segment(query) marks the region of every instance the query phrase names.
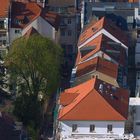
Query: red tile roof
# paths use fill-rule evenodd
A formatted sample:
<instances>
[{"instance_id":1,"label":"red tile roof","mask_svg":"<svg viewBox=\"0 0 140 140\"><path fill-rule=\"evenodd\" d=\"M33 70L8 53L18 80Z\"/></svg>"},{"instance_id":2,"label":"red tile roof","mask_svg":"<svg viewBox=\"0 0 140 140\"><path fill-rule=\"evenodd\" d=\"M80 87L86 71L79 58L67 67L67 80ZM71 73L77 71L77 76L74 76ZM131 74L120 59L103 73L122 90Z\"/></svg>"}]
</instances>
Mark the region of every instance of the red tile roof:
<instances>
[{"instance_id":1,"label":"red tile roof","mask_svg":"<svg viewBox=\"0 0 140 140\"><path fill-rule=\"evenodd\" d=\"M94 24L92 24L87 28L84 30L80 36L78 44L78 46L85 42L87 40L98 32L102 29L105 29L106 30L120 41L126 45L127 47L128 43L128 42L126 34L118 27L110 20L104 17L102 18Z\"/></svg>"},{"instance_id":2,"label":"red tile roof","mask_svg":"<svg viewBox=\"0 0 140 140\"><path fill-rule=\"evenodd\" d=\"M76 76L79 77L94 70L97 71L98 71L105 74L110 76L114 78L117 78L118 72L118 65L115 64L105 60L106 59L99 58L101 57L97 57L95 58L94 58L90 60L85 62L78 65L77 64L77 69Z\"/></svg>"},{"instance_id":3,"label":"red tile roof","mask_svg":"<svg viewBox=\"0 0 140 140\"><path fill-rule=\"evenodd\" d=\"M123 121L127 119L128 109L129 98L129 94L128 91L120 88L116 88L113 86L98 79L95 78L73 88L67 89L63 94L67 93L74 94L72 93L77 94L77 96L73 97L70 102L68 102L66 106L62 106L59 113L59 120L84 120L84 121L88 120L107 121ZM102 86L102 91L101 88L101 84Z\"/></svg>"},{"instance_id":4,"label":"red tile roof","mask_svg":"<svg viewBox=\"0 0 140 140\"><path fill-rule=\"evenodd\" d=\"M71 103L79 94L77 93L70 93L65 91L65 92L61 94L60 99L61 104L64 106L65 106Z\"/></svg>"},{"instance_id":5,"label":"red tile roof","mask_svg":"<svg viewBox=\"0 0 140 140\"><path fill-rule=\"evenodd\" d=\"M24 28L33 21L40 16L43 18L53 26L57 29L58 29L58 24L59 26L60 19L58 15L58 14L51 12L47 12L49 11L45 8L43 8L40 6L35 2L30 2L26 3L22 2L12 2L12 27L15 28ZM19 21L21 23L16 23Z\"/></svg>"},{"instance_id":6,"label":"red tile roof","mask_svg":"<svg viewBox=\"0 0 140 140\"><path fill-rule=\"evenodd\" d=\"M8 12L10 1L8 0L0 0L0 18L7 17L8 17Z\"/></svg>"},{"instance_id":7,"label":"red tile roof","mask_svg":"<svg viewBox=\"0 0 140 140\"><path fill-rule=\"evenodd\" d=\"M94 49L85 55L83 57L80 51L79 49L79 52L78 57L76 63L77 64L84 61L89 58L93 55L100 51L105 52L103 53L109 56L113 59L120 64L124 65L125 64L126 52L124 48L120 46L120 44L115 43L115 42L106 36L102 34L100 35L88 43L83 47L82 48L90 46L94 46L96 48Z\"/></svg>"}]
</instances>

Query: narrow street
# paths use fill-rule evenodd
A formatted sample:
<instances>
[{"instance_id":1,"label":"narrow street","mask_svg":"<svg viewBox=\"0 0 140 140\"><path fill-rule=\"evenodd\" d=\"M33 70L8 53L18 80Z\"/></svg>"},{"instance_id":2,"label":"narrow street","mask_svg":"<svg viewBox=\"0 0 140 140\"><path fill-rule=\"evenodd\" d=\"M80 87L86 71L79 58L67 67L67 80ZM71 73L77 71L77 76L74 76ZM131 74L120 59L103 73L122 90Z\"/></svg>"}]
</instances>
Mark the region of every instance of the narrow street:
<instances>
[{"instance_id":1,"label":"narrow street","mask_svg":"<svg viewBox=\"0 0 140 140\"><path fill-rule=\"evenodd\" d=\"M54 128L53 130L54 116L55 114L54 113L56 105L56 100L58 99L56 99L59 93L56 93L52 94L52 95L49 101L49 102L46 112L46 114L44 116L44 121L43 121L41 130L40 135L43 134L44 139L42 140L46 140L53 139L53 132ZM71 71L68 71L70 72L65 75L67 76L61 76L61 89L60 87L61 91L62 91L67 88L70 87L70 82L69 84L71 73ZM39 139L41 140L41 138Z\"/></svg>"}]
</instances>

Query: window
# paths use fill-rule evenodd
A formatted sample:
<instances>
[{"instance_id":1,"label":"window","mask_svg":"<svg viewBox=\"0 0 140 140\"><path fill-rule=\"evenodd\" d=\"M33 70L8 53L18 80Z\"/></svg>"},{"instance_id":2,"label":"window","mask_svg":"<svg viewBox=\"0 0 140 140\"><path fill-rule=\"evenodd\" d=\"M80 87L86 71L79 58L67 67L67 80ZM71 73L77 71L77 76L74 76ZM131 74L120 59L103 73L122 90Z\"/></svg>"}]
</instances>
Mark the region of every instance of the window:
<instances>
[{"instance_id":1,"label":"window","mask_svg":"<svg viewBox=\"0 0 140 140\"><path fill-rule=\"evenodd\" d=\"M73 124L72 127L72 132L76 132L77 130L77 124Z\"/></svg>"},{"instance_id":2,"label":"window","mask_svg":"<svg viewBox=\"0 0 140 140\"><path fill-rule=\"evenodd\" d=\"M72 54L73 52L73 46L71 45L67 45L67 54Z\"/></svg>"},{"instance_id":3,"label":"window","mask_svg":"<svg viewBox=\"0 0 140 140\"><path fill-rule=\"evenodd\" d=\"M71 24L71 19L69 17L68 22L68 24Z\"/></svg>"},{"instance_id":4,"label":"window","mask_svg":"<svg viewBox=\"0 0 140 140\"><path fill-rule=\"evenodd\" d=\"M112 125L110 124L108 125L107 126L107 132L112 132Z\"/></svg>"},{"instance_id":5,"label":"window","mask_svg":"<svg viewBox=\"0 0 140 140\"><path fill-rule=\"evenodd\" d=\"M66 55L66 45L65 44L61 44L62 50L63 48L64 55Z\"/></svg>"},{"instance_id":6,"label":"window","mask_svg":"<svg viewBox=\"0 0 140 140\"><path fill-rule=\"evenodd\" d=\"M19 34L20 32L20 30L15 30L15 34Z\"/></svg>"},{"instance_id":7,"label":"window","mask_svg":"<svg viewBox=\"0 0 140 140\"><path fill-rule=\"evenodd\" d=\"M136 122L136 125L140 126L140 122Z\"/></svg>"},{"instance_id":8,"label":"window","mask_svg":"<svg viewBox=\"0 0 140 140\"><path fill-rule=\"evenodd\" d=\"M68 36L71 36L72 34L71 30L68 30Z\"/></svg>"},{"instance_id":9,"label":"window","mask_svg":"<svg viewBox=\"0 0 140 140\"><path fill-rule=\"evenodd\" d=\"M61 36L65 36L65 30L63 28L61 31Z\"/></svg>"},{"instance_id":10,"label":"window","mask_svg":"<svg viewBox=\"0 0 140 140\"><path fill-rule=\"evenodd\" d=\"M94 132L95 130L95 125L90 125L90 132Z\"/></svg>"},{"instance_id":11,"label":"window","mask_svg":"<svg viewBox=\"0 0 140 140\"><path fill-rule=\"evenodd\" d=\"M3 29L4 27L4 21L0 21L0 28Z\"/></svg>"},{"instance_id":12,"label":"window","mask_svg":"<svg viewBox=\"0 0 140 140\"><path fill-rule=\"evenodd\" d=\"M133 16L127 16L127 23L133 23Z\"/></svg>"}]
</instances>

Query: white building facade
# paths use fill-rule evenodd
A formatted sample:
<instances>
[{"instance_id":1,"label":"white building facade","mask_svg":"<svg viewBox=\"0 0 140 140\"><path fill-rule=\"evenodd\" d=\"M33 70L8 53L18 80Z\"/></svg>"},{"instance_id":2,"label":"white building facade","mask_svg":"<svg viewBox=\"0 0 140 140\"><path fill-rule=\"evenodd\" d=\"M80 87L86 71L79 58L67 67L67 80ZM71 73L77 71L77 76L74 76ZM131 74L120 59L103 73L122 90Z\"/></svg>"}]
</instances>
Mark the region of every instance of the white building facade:
<instances>
[{"instance_id":1,"label":"white building facade","mask_svg":"<svg viewBox=\"0 0 140 140\"><path fill-rule=\"evenodd\" d=\"M55 28L44 19L40 16L34 20L22 29L23 28L10 28L10 43L14 42L12 41L20 37L25 35L28 31L29 29L33 27L35 29L39 32L37 33L40 33L42 36L47 37L53 40L56 40L56 32Z\"/></svg>"},{"instance_id":2,"label":"white building facade","mask_svg":"<svg viewBox=\"0 0 140 140\"><path fill-rule=\"evenodd\" d=\"M91 138L102 138L106 137L117 138L122 138L124 134L124 126L125 122L123 121L63 121L59 123L59 128L61 132L61 138L64 139L68 139L73 137L81 139L87 138L85 137L89 136Z\"/></svg>"}]
</instances>

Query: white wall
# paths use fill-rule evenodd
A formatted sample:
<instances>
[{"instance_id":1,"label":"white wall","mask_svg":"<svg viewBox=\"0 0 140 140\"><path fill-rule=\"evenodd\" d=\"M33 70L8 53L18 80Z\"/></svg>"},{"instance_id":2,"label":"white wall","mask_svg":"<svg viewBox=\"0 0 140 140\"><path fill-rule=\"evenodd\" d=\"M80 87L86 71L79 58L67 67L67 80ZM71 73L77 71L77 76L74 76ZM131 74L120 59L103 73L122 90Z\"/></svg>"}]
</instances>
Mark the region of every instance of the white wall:
<instances>
[{"instance_id":1,"label":"white wall","mask_svg":"<svg viewBox=\"0 0 140 140\"><path fill-rule=\"evenodd\" d=\"M135 8L135 15L134 15L137 22L138 23L140 23L140 19L139 10L138 8Z\"/></svg>"},{"instance_id":2,"label":"white wall","mask_svg":"<svg viewBox=\"0 0 140 140\"><path fill-rule=\"evenodd\" d=\"M9 33L10 37L9 41L10 39L10 44L16 39L22 36L21 32L23 31L19 28L10 28L10 32ZM16 35L15 30L20 30L20 33L17 33Z\"/></svg>"},{"instance_id":3,"label":"white wall","mask_svg":"<svg viewBox=\"0 0 140 140\"><path fill-rule=\"evenodd\" d=\"M124 134L124 121L62 121L64 122L60 122L60 126L61 134L62 137L67 137L73 135L71 134L81 135L79 134L84 135L84 134L87 135L100 134L105 135L103 134L108 134L110 133L107 133L107 126L108 124L112 124L113 126L112 132L111 134L115 134L121 136ZM73 131L72 133L72 124L77 124L78 126L78 131L74 133ZM95 133L92 133L88 130L90 130L90 125L93 124L95 125Z\"/></svg>"},{"instance_id":4,"label":"white wall","mask_svg":"<svg viewBox=\"0 0 140 140\"><path fill-rule=\"evenodd\" d=\"M136 105L138 106L135 106L135 110L134 121L134 135L136 136L140 136L140 105Z\"/></svg>"},{"instance_id":5,"label":"white wall","mask_svg":"<svg viewBox=\"0 0 140 140\"><path fill-rule=\"evenodd\" d=\"M16 28L10 28L10 43L12 43L12 41L20 37L25 35L28 30L32 27L34 27L42 36L47 37L53 40L57 39L56 38L55 33L56 32L54 27L51 25L45 20L41 17L39 17L36 19L26 27L24 29ZM18 30L16 29L20 30L20 33L19 34L15 34L15 30Z\"/></svg>"},{"instance_id":6,"label":"white wall","mask_svg":"<svg viewBox=\"0 0 140 140\"><path fill-rule=\"evenodd\" d=\"M38 18L33 21L33 22L23 29L22 34L23 35L32 27L34 27L42 36L47 37L53 40L55 40L55 28L51 25L45 20L41 17L39 16Z\"/></svg>"},{"instance_id":7,"label":"white wall","mask_svg":"<svg viewBox=\"0 0 140 140\"><path fill-rule=\"evenodd\" d=\"M129 101L129 107L131 111L129 114L131 116L133 123L133 127L134 125L133 129L133 133L135 137L140 136L140 98L138 97L131 97Z\"/></svg>"}]
</instances>

